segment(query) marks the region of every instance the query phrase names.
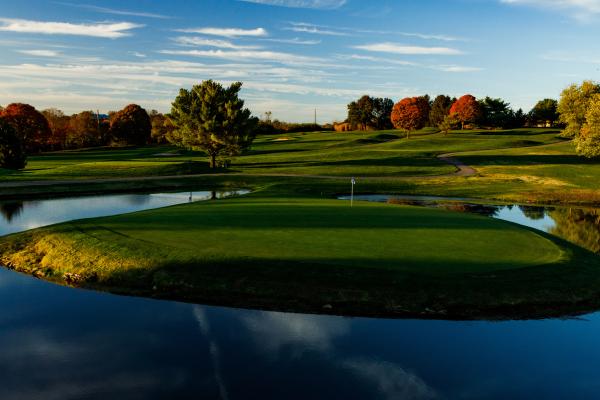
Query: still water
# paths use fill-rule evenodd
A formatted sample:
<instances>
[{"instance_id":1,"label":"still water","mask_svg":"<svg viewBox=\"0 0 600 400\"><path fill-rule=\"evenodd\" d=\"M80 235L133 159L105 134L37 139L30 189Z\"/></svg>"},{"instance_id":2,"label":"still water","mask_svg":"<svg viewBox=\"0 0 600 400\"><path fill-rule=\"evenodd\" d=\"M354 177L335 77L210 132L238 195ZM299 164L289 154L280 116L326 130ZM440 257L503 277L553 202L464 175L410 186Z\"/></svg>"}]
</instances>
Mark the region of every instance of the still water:
<instances>
[{"instance_id":1,"label":"still water","mask_svg":"<svg viewBox=\"0 0 600 400\"><path fill-rule=\"evenodd\" d=\"M512 399L595 399L600 398L600 314L592 314L579 319L499 322L460 322L350 318L242 310L118 296L58 286L0 268L0 399L165 399L182 398L205 399ZM189 201L188 194L150 196L143 200L139 197L120 196L23 202L20 213L11 212L11 221L0 217L2 233L62 220L136 210Z\"/></svg>"}]
</instances>

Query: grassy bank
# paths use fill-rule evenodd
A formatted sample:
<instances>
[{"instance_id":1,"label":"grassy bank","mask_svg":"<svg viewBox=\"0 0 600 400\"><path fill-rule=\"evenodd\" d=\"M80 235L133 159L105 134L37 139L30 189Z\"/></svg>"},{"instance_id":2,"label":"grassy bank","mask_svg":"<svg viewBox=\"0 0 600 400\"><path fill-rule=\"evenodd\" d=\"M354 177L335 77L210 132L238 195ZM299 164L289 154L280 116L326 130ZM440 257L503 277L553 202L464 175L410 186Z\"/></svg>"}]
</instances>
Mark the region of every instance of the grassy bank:
<instances>
[{"instance_id":1,"label":"grassy bank","mask_svg":"<svg viewBox=\"0 0 600 400\"><path fill-rule=\"evenodd\" d=\"M10 236L4 239L0 248L3 262L15 269L59 282L116 292L247 307L362 315L421 316L445 318L511 318L553 315L583 311L596 306L600 281L598 258L592 254L547 236L507 223L478 216L420 208L359 202L353 209L346 202L305 197L286 198L277 194L259 193L248 197L184 205L107 218L81 220Z\"/></svg>"}]
</instances>

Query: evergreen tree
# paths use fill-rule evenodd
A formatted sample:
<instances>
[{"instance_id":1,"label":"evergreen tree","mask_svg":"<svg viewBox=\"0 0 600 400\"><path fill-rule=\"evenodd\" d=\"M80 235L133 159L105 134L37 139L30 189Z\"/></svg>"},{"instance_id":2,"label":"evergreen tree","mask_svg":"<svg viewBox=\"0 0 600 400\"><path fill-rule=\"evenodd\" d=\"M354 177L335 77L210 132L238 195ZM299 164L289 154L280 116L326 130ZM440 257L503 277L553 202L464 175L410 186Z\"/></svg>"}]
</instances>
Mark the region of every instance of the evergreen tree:
<instances>
[{"instance_id":1,"label":"evergreen tree","mask_svg":"<svg viewBox=\"0 0 600 400\"><path fill-rule=\"evenodd\" d=\"M252 117L250 111L244 107L244 101L238 98L238 94L242 86L241 82L234 83L227 88L216 82L209 80L194 86L191 90L181 89L179 94L172 104L172 108L169 118L173 124L175 130L169 136L169 140L180 146L203 151L209 156L211 168L217 168L217 157L238 155L245 149L249 148L255 136L255 132L258 122L258 118Z\"/></svg>"}]
</instances>

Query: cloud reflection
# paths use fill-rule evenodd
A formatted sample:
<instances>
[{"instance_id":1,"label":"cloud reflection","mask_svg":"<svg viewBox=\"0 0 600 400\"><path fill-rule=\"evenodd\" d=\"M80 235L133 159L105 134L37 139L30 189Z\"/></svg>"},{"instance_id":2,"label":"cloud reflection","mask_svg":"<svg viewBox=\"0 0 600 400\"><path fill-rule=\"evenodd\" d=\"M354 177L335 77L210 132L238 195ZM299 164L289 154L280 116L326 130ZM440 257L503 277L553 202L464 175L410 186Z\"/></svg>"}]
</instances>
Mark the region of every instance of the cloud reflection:
<instances>
[{"instance_id":1,"label":"cloud reflection","mask_svg":"<svg viewBox=\"0 0 600 400\"><path fill-rule=\"evenodd\" d=\"M414 374L393 363L371 360L348 360L341 363L346 368L356 375L376 385L383 398L390 399L419 400L435 399L439 397L434 390L427 385L424 381Z\"/></svg>"},{"instance_id":2,"label":"cloud reflection","mask_svg":"<svg viewBox=\"0 0 600 400\"><path fill-rule=\"evenodd\" d=\"M242 316L242 321L254 336L255 340L268 352L276 353L286 346L300 346L304 349L327 352L332 348L333 340L337 337L348 334L350 329L350 322L346 319L297 314L292 314L273 312L259 312L259 313Z\"/></svg>"},{"instance_id":3,"label":"cloud reflection","mask_svg":"<svg viewBox=\"0 0 600 400\"><path fill-rule=\"evenodd\" d=\"M218 387L221 400L228 400L229 396L222 373L220 351L217 342L212 336L209 321L205 311L201 306L194 306L193 309L194 316L202 333L209 342L209 351L213 367L215 381Z\"/></svg>"}]
</instances>

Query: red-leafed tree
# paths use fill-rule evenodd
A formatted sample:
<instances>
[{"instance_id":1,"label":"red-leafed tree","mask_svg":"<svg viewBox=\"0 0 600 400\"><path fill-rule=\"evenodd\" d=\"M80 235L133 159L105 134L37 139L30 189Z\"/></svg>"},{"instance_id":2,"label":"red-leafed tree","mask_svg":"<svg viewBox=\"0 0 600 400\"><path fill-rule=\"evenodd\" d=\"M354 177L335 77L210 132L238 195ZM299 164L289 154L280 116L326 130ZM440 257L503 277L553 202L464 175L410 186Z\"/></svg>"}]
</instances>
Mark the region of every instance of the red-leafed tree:
<instances>
[{"instance_id":1,"label":"red-leafed tree","mask_svg":"<svg viewBox=\"0 0 600 400\"><path fill-rule=\"evenodd\" d=\"M454 103L450 109L450 115L453 115L457 120L461 122L461 129L464 129L464 126L466 123L475 122L479 116L481 111L479 104L475 97L469 94L468 94L461 97Z\"/></svg>"},{"instance_id":2,"label":"red-leafed tree","mask_svg":"<svg viewBox=\"0 0 600 400\"><path fill-rule=\"evenodd\" d=\"M70 117L65 115L62 111L55 108L50 108L42 111L42 113L47 120L50 126L52 132L52 136L48 143L52 150L57 150L64 149L66 146Z\"/></svg>"},{"instance_id":3,"label":"red-leafed tree","mask_svg":"<svg viewBox=\"0 0 600 400\"><path fill-rule=\"evenodd\" d=\"M14 103L9 105L0 112L0 117L3 117L13 128L16 133L23 142L27 153L33 153L42 151L50 148L50 144L52 139L52 132L49 123L45 117L31 105L19 103Z\"/></svg>"},{"instance_id":4,"label":"red-leafed tree","mask_svg":"<svg viewBox=\"0 0 600 400\"><path fill-rule=\"evenodd\" d=\"M145 109L135 104L130 104L120 111L114 114L110 120L110 134L114 143L121 144L141 145L146 144L150 141L152 126L150 118Z\"/></svg>"},{"instance_id":5,"label":"red-leafed tree","mask_svg":"<svg viewBox=\"0 0 600 400\"><path fill-rule=\"evenodd\" d=\"M91 111L85 111L71 116L69 120L66 132L65 143L65 148L81 148L98 146L105 144L102 138L101 122L99 122L97 114Z\"/></svg>"},{"instance_id":6,"label":"red-leafed tree","mask_svg":"<svg viewBox=\"0 0 600 400\"><path fill-rule=\"evenodd\" d=\"M391 115L391 121L396 129L401 129L407 132L407 137L409 137L411 131L414 131L423 128L428 122L430 107L428 99L425 97L412 97L410 98L405 98L394 105Z\"/></svg>"}]
</instances>

